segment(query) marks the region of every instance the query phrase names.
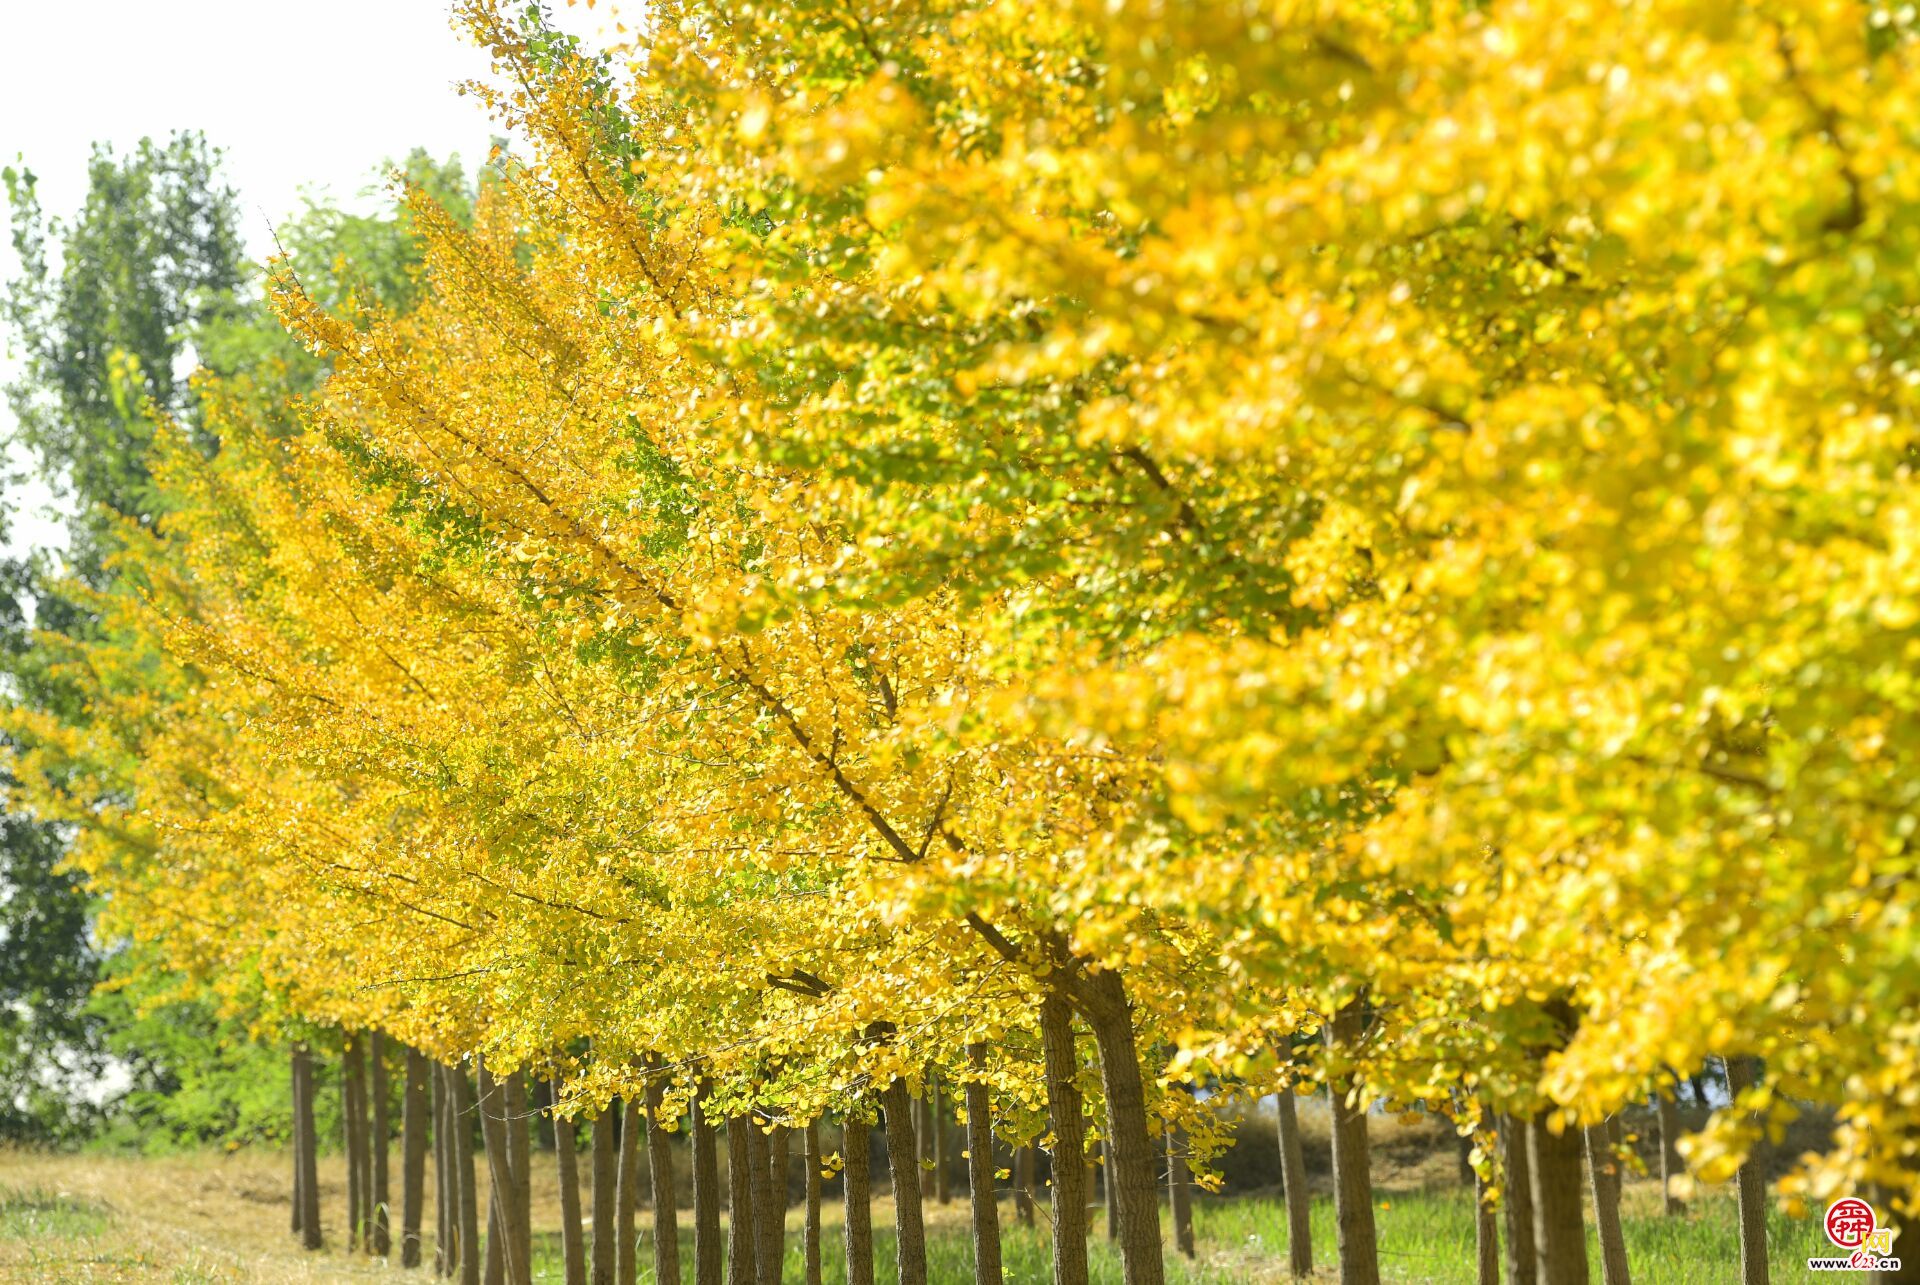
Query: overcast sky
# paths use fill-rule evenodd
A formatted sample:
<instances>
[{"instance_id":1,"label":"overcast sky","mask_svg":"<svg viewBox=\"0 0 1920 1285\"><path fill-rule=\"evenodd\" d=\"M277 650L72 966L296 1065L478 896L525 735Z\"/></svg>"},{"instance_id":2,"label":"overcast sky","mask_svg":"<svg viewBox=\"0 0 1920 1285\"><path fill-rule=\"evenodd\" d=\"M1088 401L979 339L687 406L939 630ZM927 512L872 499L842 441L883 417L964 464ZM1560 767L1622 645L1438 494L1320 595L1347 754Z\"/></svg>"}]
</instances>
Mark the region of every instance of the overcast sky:
<instances>
[{"instance_id":1,"label":"overcast sky","mask_svg":"<svg viewBox=\"0 0 1920 1285\"><path fill-rule=\"evenodd\" d=\"M104 140L123 152L145 135L161 138L178 129L199 129L225 151L226 174L240 195L249 250L259 259L271 245L271 226L298 208L303 188L349 197L377 182L381 162L420 146L439 156L457 152L470 166L483 160L493 128L476 101L456 95L457 82L486 75L488 59L449 27L449 0L3 0L8 56L0 81L0 163L26 162L40 179L41 204L52 215L71 215L84 195L86 161L91 143ZM55 541L45 486L9 487L13 545L32 548ZM552 0L562 25L591 36L607 25L605 2L594 13ZM18 270L10 245L0 244L0 277ZM0 406L0 430L11 435L11 420Z\"/></svg>"}]
</instances>

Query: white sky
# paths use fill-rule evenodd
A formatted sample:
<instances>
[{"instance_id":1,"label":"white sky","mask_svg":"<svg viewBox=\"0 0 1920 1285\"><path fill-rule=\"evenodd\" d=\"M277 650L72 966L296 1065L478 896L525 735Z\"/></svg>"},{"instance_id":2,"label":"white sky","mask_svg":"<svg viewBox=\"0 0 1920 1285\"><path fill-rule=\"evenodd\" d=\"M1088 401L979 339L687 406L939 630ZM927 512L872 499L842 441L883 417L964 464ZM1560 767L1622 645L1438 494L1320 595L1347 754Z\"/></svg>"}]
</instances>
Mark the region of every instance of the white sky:
<instances>
[{"instance_id":1,"label":"white sky","mask_svg":"<svg viewBox=\"0 0 1920 1285\"><path fill-rule=\"evenodd\" d=\"M0 81L0 163L29 165L40 180L40 201L49 215L70 216L84 196L86 159L93 141L107 141L123 153L146 134L161 139L177 129L198 129L225 152L225 174L240 196L249 250L257 260L271 247L271 226L299 208L301 191L310 188L348 199L378 180L381 162L422 146L439 157L457 151L470 168L484 159L493 124L473 99L456 95L457 82L487 75L488 59L450 28L448 0L0 0L8 57ZM14 548L59 545L44 484L8 488ZM594 13L553 0L560 23L581 35L595 35L608 24L604 1ZM10 278L18 269L9 244L0 244L0 276ZM11 434L11 419L0 405L0 434ZM12 377L12 363L0 362L0 375Z\"/></svg>"}]
</instances>

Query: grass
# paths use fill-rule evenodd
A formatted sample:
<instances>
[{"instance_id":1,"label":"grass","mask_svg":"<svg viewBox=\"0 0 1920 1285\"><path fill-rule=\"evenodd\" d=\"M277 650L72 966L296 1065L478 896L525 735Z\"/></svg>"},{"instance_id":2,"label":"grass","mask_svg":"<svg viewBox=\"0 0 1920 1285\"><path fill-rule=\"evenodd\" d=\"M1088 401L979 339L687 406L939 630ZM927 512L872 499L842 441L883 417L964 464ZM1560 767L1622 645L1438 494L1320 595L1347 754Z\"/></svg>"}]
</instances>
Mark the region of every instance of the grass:
<instances>
[{"instance_id":1,"label":"grass","mask_svg":"<svg viewBox=\"0 0 1920 1285\"><path fill-rule=\"evenodd\" d=\"M131 1282L177 1285L394 1280L393 1268L341 1248L345 1172L337 1157L328 1157L321 1180L330 1249L316 1255L302 1254L289 1237L285 1155L260 1151L157 1158L40 1155L0 1151L0 1282L56 1285ZM1734 1202L1729 1192L1706 1192L1683 1217L1663 1217L1653 1183L1638 1180L1627 1187L1625 1229L1634 1278L1659 1285L1703 1285L1735 1279L1738 1260ZM1460 1187L1427 1181L1378 1192L1376 1210L1384 1275L1391 1281L1471 1285L1474 1269L1470 1194ZM1284 1212L1269 1195L1196 1201L1199 1257L1169 1261L1170 1285L1236 1285L1287 1280ZM937 1285L966 1285L973 1277L964 1198L928 1210L930 1279ZM1798 1279L1808 1255L1824 1252L1815 1219L1794 1220L1776 1212L1770 1216L1770 1255L1776 1279ZM1050 1279L1044 1212L1038 1229L1006 1225L1003 1248L1008 1285L1037 1285ZM549 1163L536 1169L537 1277L560 1281L557 1195ZM1314 1203L1313 1228L1319 1281L1336 1280L1333 1210L1324 1195ZM844 1259L837 1201L824 1210L823 1265L826 1285L844 1285ZM894 1282L890 1202L880 1198L874 1209L877 1282ZM1120 1285L1119 1262L1096 1210L1091 1267L1095 1285ZM800 1278L800 1212L791 1215L784 1280ZM692 1279L690 1215L682 1210L683 1281ZM650 1280L651 1245L642 1243L642 1280Z\"/></svg>"}]
</instances>

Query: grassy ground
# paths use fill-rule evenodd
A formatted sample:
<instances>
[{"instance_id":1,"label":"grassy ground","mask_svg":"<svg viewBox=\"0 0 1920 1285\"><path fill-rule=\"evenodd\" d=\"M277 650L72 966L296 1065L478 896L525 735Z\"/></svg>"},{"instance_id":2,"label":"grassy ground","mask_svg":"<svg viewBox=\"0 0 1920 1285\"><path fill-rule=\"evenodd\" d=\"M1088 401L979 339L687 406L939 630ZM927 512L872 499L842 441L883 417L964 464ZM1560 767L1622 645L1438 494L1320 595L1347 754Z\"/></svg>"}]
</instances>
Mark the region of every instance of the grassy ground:
<instances>
[{"instance_id":1,"label":"grassy ground","mask_svg":"<svg viewBox=\"0 0 1920 1285\"><path fill-rule=\"evenodd\" d=\"M0 1153L0 1281L11 1283L165 1282L171 1285L253 1282L338 1282L390 1275L392 1268L340 1250L344 1171L336 1159L322 1170L330 1249L316 1256L301 1253L288 1235L286 1157L258 1152L149 1159ZM1733 1203L1727 1192L1707 1194L1685 1218L1663 1218L1651 1183L1629 1185L1626 1200L1626 1234L1635 1280L1660 1285L1714 1285L1735 1280L1738 1256ZM1376 1201L1384 1270L1391 1281L1473 1282L1470 1197L1457 1186L1430 1184L1380 1192ZM1232 1285L1285 1280L1285 1219L1273 1199L1201 1200L1196 1217L1201 1252L1197 1261L1172 1263L1171 1280L1179 1285ZM964 1285L972 1279L964 1200L929 1209L931 1276L936 1285ZM1770 1230L1775 1279L1798 1279L1808 1254L1820 1253L1816 1223L1775 1215ZM1035 1285L1048 1279L1044 1216L1038 1230L1008 1227L1005 1246L1008 1282ZM551 1174L536 1172L535 1209L541 1279L559 1280L558 1209ZM1323 1197L1314 1204L1314 1238L1323 1280L1333 1280L1334 1231L1331 1204ZM844 1282L837 1206L828 1204L824 1237L826 1282ZM882 1199L874 1209L880 1282L892 1282L890 1206ZM1094 1281L1118 1285L1119 1265L1096 1216ZM788 1281L800 1280L797 1210L788 1239ZM683 1259L691 1270L689 1215L682 1211ZM642 1247L642 1263L650 1267L650 1247Z\"/></svg>"}]
</instances>

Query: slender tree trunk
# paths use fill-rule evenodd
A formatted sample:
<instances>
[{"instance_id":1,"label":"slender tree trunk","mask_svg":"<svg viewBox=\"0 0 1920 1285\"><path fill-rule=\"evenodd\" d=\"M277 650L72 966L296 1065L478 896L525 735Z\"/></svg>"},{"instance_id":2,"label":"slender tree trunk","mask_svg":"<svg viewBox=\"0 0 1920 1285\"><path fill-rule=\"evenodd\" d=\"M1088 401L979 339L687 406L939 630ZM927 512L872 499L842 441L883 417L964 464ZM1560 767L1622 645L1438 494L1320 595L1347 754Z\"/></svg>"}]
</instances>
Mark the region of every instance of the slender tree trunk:
<instances>
[{"instance_id":1,"label":"slender tree trunk","mask_svg":"<svg viewBox=\"0 0 1920 1285\"><path fill-rule=\"evenodd\" d=\"M760 1285L779 1285L782 1263L784 1220L784 1200L775 1196L773 1177L773 1149L770 1136L749 1118L748 1137L751 1164L751 1187L755 1244L754 1257L756 1282Z\"/></svg>"},{"instance_id":2,"label":"slender tree trunk","mask_svg":"<svg viewBox=\"0 0 1920 1285\"><path fill-rule=\"evenodd\" d=\"M1015 1148L1012 1169L1013 1199L1016 1221L1031 1228L1035 1221L1035 1205L1033 1191L1036 1178L1036 1167L1034 1149L1029 1143Z\"/></svg>"},{"instance_id":3,"label":"slender tree trunk","mask_svg":"<svg viewBox=\"0 0 1920 1285\"><path fill-rule=\"evenodd\" d=\"M510 1233L505 1230L506 1224L503 1220L503 1190L491 1186L488 1204L488 1226L485 1241L484 1285L508 1285L508 1254Z\"/></svg>"},{"instance_id":4,"label":"slender tree trunk","mask_svg":"<svg viewBox=\"0 0 1920 1285\"><path fill-rule=\"evenodd\" d=\"M1659 1136L1661 1180L1664 1212L1671 1217L1684 1211L1684 1202L1677 1193L1674 1181L1685 1171L1677 1149L1677 1143L1680 1130L1676 1105L1669 1091L1656 1091L1655 1096Z\"/></svg>"},{"instance_id":5,"label":"slender tree trunk","mask_svg":"<svg viewBox=\"0 0 1920 1285\"><path fill-rule=\"evenodd\" d=\"M1477 1285L1500 1285L1501 1269L1498 1212L1490 1200L1492 1184L1476 1170L1475 1175L1476 1246L1477 1256Z\"/></svg>"},{"instance_id":6,"label":"slender tree trunk","mask_svg":"<svg viewBox=\"0 0 1920 1285\"><path fill-rule=\"evenodd\" d=\"M808 1121L804 1131L803 1159L805 1164L804 1185L805 1212L803 1226L803 1285L822 1285L821 1223L822 1185L818 1119Z\"/></svg>"},{"instance_id":7,"label":"slender tree trunk","mask_svg":"<svg viewBox=\"0 0 1920 1285\"><path fill-rule=\"evenodd\" d=\"M406 1048L402 1103L401 1230L401 1267L412 1268L420 1265L426 1153L428 1144L428 1122L429 1100L427 1059L414 1048Z\"/></svg>"},{"instance_id":8,"label":"slender tree trunk","mask_svg":"<svg viewBox=\"0 0 1920 1285\"><path fill-rule=\"evenodd\" d=\"M727 1285L757 1285L756 1236L753 1203L751 1121L747 1115L736 1115L727 1120L729 1212Z\"/></svg>"},{"instance_id":9,"label":"slender tree trunk","mask_svg":"<svg viewBox=\"0 0 1920 1285\"><path fill-rule=\"evenodd\" d=\"M927 1272L920 1169L916 1161L918 1152L912 1118L913 1100L905 1081L896 1079L885 1090L885 1121L890 1174L893 1188L897 1237L898 1285L927 1285Z\"/></svg>"},{"instance_id":10,"label":"slender tree trunk","mask_svg":"<svg viewBox=\"0 0 1920 1285\"><path fill-rule=\"evenodd\" d=\"M1159 1222L1158 1175L1160 1152L1150 1137L1141 1065L1132 1019L1132 1006L1119 973L1108 970L1085 978L1090 1005L1087 1017L1099 1051L1103 1087L1106 1097L1109 1201L1116 1205L1124 1285L1164 1285L1165 1271Z\"/></svg>"},{"instance_id":11,"label":"slender tree trunk","mask_svg":"<svg viewBox=\"0 0 1920 1285\"><path fill-rule=\"evenodd\" d=\"M290 1051L289 1068L290 1072L289 1091L294 1126L290 1131L290 1148L292 1167L290 1213L290 1231L296 1238L302 1235L304 1210L302 1148L298 1124L302 1048L297 1045Z\"/></svg>"},{"instance_id":12,"label":"slender tree trunk","mask_svg":"<svg viewBox=\"0 0 1920 1285\"><path fill-rule=\"evenodd\" d=\"M1603 1121L1584 1130L1596 1227L1601 1251L1603 1285L1629 1285L1631 1280L1620 1216L1621 1174L1607 1123Z\"/></svg>"},{"instance_id":13,"label":"slender tree trunk","mask_svg":"<svg viewBox=\"0 0 1920 1285\"><path fill-rule=\"evenodd\" d=\"M377 1256L388 1257L391 1253L390 1145L391 1136L389 1072L385 1037L377 1030L369 1035L371 1078L370 1148L371 1159L372 1249Z\"/></svg>"},{"instance_id":14,"label":"slender tree trunk","mask_svg":"<svg viewBox=\"0 0 1920 1285\"><path fill-rule=\"evenodd\" d=\"M459 1191L457 1215L457 1256L462 1285L479 1285L481 1260L478 1209L479 1199L471 1130L477 1107L473 1083L459 1066L447 1068L451 1093L453 1154L455 1178Z\"/></svg>"},{"instance_id":15,"label":"slender tree trunk","mask_svg":"<svg viewBox=\"0 0 1920 1285\"><path fill-rule=\"evenodd\" d=\"M561 1219L563 1270L565 1285L586 1285L588 1275L579 1174L577 1129L575 1121L562 1117L556 1110L553 1120ZM557 1080L553 1096L557 1102L560 1093Z\"/></svg>"},{"instance_id":16,"label":"slender tree trunk","mask_svg":"<svg viewBox=\"0 0 1920 1285\"><path fill-rule=\"evenodd\" d=\"M514 1207L516 1187L508 1138L507 1105L504 1083L480 1062L477 1069L480 1086L479 1109L490 1182L489 1218L487 1243L488 1275L491 1279L497 1269L508 1285L531 1285L514 1273L520 1257L514 1242L517 1229Z\"/></svg>"},{"instance_id":17,"label":"slender tree trunk","mask_svg":"<svg viewBox=\"0 0 1920 1285\"><path fill-rule=\"evenodd\" d=\"M306 1044L299 1044L294 1051L296 1151L298 1155L302 1246L309 1251L323 1248L323 1232L321 1226L317 1169L317 1137L314 1114L314 1075L311 1050Z\"/></svg>"},{"instance_id":18,"label":"slender tree trunk","mask_svg":"<svg viewBox=\"0 0 1920 1285\"><path fill-rule=\"evenodd\" d=\"M364 1124L364 1049L358 1037L348 1032L343 1039L341 1092L343 1139L347 1168L347 1190L348 1217L347 1247L350 1252L358 1249L369 1228L363 1212L363 1151L366 1142Z\"/></svg>"},{"instance_id":19,"label":"slender tree trunk","mask_svg":"<svg viewBox=\"0 0 1920 1285\"><path fill-rule=\"evenodd\" d=\"M1102 1139L1097 1149L1099 1161L1096 1167L1096 1175L1099 1181L1101 1198L1104 1208L1105 1233L1108 1242L1117 1243L1119 1239L1119 1206L1112 1177L1113 1170L1111 1141Z\"/></svg>"},{"instance_id":20,"label":"slender tree trunk","mask_svg":"<svg viewBox=\"0 0 1920 1285\"><path fill-rule=\"evenodd\" d=\"M1349 1100L1356 1083L1351 1074L1341 1074L1329 1086L1338 1250L1342 1285L1379 1285L1377 1238L1371 1194L1368 1125L1365 1109ZM1328 1048L1351 1057L1364 1033L1368 1021L1363 1000L1353 998L1336 1013L1324 1032Z\"/></svg>"},{"instance_id":21,"label":"slender tree trunk","mask_svg":"<svg viewBox=\"0 0 1920 1285\"><path fill-rule=\"evenodd\" d=\"M1290 1088L1282 1088L1277 1095L1278 1128L1284 1199L1288 1218L1288 1252L1290 1273L1296 1277L1310 1276L1314 1268L1311 1234L1311 1194L1304 1161L1304 1153L1298 1122L1296 1097Z\"/></svg>"},{"instance_id":22,"label":"slender tree trunk","mask_svg":"<svg viewBox=\"0 0 1920 1285\"><path fill-rule=\"evenodd\" d=\"M654 1228L655 1281L676 1285L680 1279L677 1218L678 1208L670 1135L663 1117L663 1090L656 1068L647 1078L645 1091L646 1143L648 1149ZM657 1069L657 1059L651 1059Z\"/></svg>"},{"instance_id":23,"label":"slender tree trunk","mask_svg":"<svg viewBox=\"0 0 1920 1285\"><path fill-rule=\"evenodd\" d=\"M637 1282L638 1252L635 1222L640 1198L641 1156L646 1144L646 1127L642 1102L635 1097L625 1100L619 1141L614 1278L616 1285L633 1285Z\"/></svg>"},{"instance_id":24,"label":"slender tree trunk","mask_svg":"<svg viewBox=\"0 0 1920 1285\"><path fill-rule=\"evenodd\" d=\"M504 1081L504 1100L507 1112L506 1129L510 1175L513 1181L512 1200L508 1207L513 1219L512 1244L515 1255L513 1264L515 1285L532 1280L531 1163L531 1112L529 1108L528 1079L525 1069L515 1072Z\"/></svg>"},{"instance_id":25,"label":"slender tree trunk","mask_svg":"<svg viewBox=\"0 0 1920 1285\"><path fill-rule=\"evenodd\" d=\"M928 1100L931 1119L935 1198L936 1203L943 1205L950 1203L952 1198L951 1177L949 1170L949 1112L943 1085L936 1076L928 1086Z\"/></svg>"},{"instance_id":26,"label":"slender tree trunk","mask_svg":"<svg viewBox=\"0 0 1920 1285\"><path fill-rule=\"evenodd\" d=\"M1589 1280L1581 1208L1581 1134L1571 1127L1555 1134L1543 1115L1527 1122L1528 1161L1531 1180L1537 1285L1586 1285Z\"/></svg>"},{"instance_id":27,"label":"slender tree trunk","mask_svg":"<svg viewBox=\"0 0 1920 1285\"><path fill-rule=\"evenodd\" d=\"M453 1243L457 1194L454 1189L449 1097L445 1069L436 1063L429 1063L433 1113L432 1138L436 1208L434 1270L435 1277L447 1277L454 1270Z\"/></svg>"},{"instance_id":28,"label":"slender tree trunk","mask_svg":"<svg viewBox=\"0 0 1920 1285\"><path fill-rule=\"evenodd\" d=\"M966 1049L972 1076L966 1082L964 1096L970 1205L976 1285L1001 1285L1003 1274L997 1195L993 1159L993 1124L989 1091L984 1079L987 1063L987 1046L976 1042Z\"/></svg>"},{"instance_id":29,"label":"slender tree trunk","mask_svg":"<svg viewBox=\"0 0 1920 1285\"><path fill-rule=\"evenodd\" d=\"M1765 1221L1766 1191L1764 1139L1755 1142L1746 1161L1737 1171L1742 1285L1768 1285L1769 1275ZM1755 1061L1744 1056L1724 1059L1729 1095L1735 1100L1754 1084ZM1920 1246L1908 1246L1908 1252L1920 1252Z\"/></svg>"},{"instance_id":30,"label":"slender tree trunk","mask_svg":"<svg viewBox=\"0 0 1920 1285\"><path fill-rule=\"evenodd\" d=\"M590 1285L613 1285L617 1236L617 1187L618 1157L615 1131L617 1106L611 1102L592 1121L592 1243Z\"/></svg>"},{"instance_id":31,"label":"slender tree trunk","mask_svg":"<svg viewBox=\"0 0 1920 1285\"><path fill-rule=\"evenodd\" d=\"M704 1081L698 1085L691 1107L692 1178L694 1221L695 1285L722 1285L724 1251L720 1228L720 1187L715 1132L705 1104L708 1088Z\"/></svg>"},{"instance_id":32,"label":"slender tree trunk","mask_svg":"<svg viewBox=\"0 0 1920 1285\"><path fill-rule=\"evenodd\" d=\"M1534 1247L1531 1172L1525 1121L1509 1116L1499 1118L1499 1146L1503 1175L1502 1203L1506 1245L1507 1285L1535 1285L1538 1273L1537 1258Z\"/></svg>"},{"instance_id":33,"label":"slender tree trunk","mask_svg":"<svg viewBox=\"0 0 1920 1285\"><path fill-rule=\"evenodd\" d=\"M1072 1030L1072 1013L1065 996L1049 985L1041 1002L1040 1021L1048 1095L1048 1112L1055 1143L1051 1156L1051 1201L1054 1285L1089 1285L1087 1246L1087 1195L1086 1186L1084 1101L1078 1085L1079 1062Z\"/></svg>"},{"instance_id":34,"label":"slender tree trunk","mask_svg":"<svg viewBox=\"0 0 1920 1285\"><path fill-rule=\"evenodd\" d=\"M1169 1128L1167 1137L1169 1205L1176 1250L1190 1260L1197 1255L1193 1221L1191 1173L1187 1157L1187 1141L1183 1130Z\"/></svg>"},{"instance_id":35,"label":"slender tree trunk","mask_svg":"<svg viewBox=\"0 0 1920 1285\"><path fill-rule=\"evenodd\" d=\"M874 1285L874 1258L871 1219L870 1141L868 1123L849 1112L844 1122L843 1135L844 1164L843 1179L846 1267L848 1285Z\"/></svg>"}]
</instances>

